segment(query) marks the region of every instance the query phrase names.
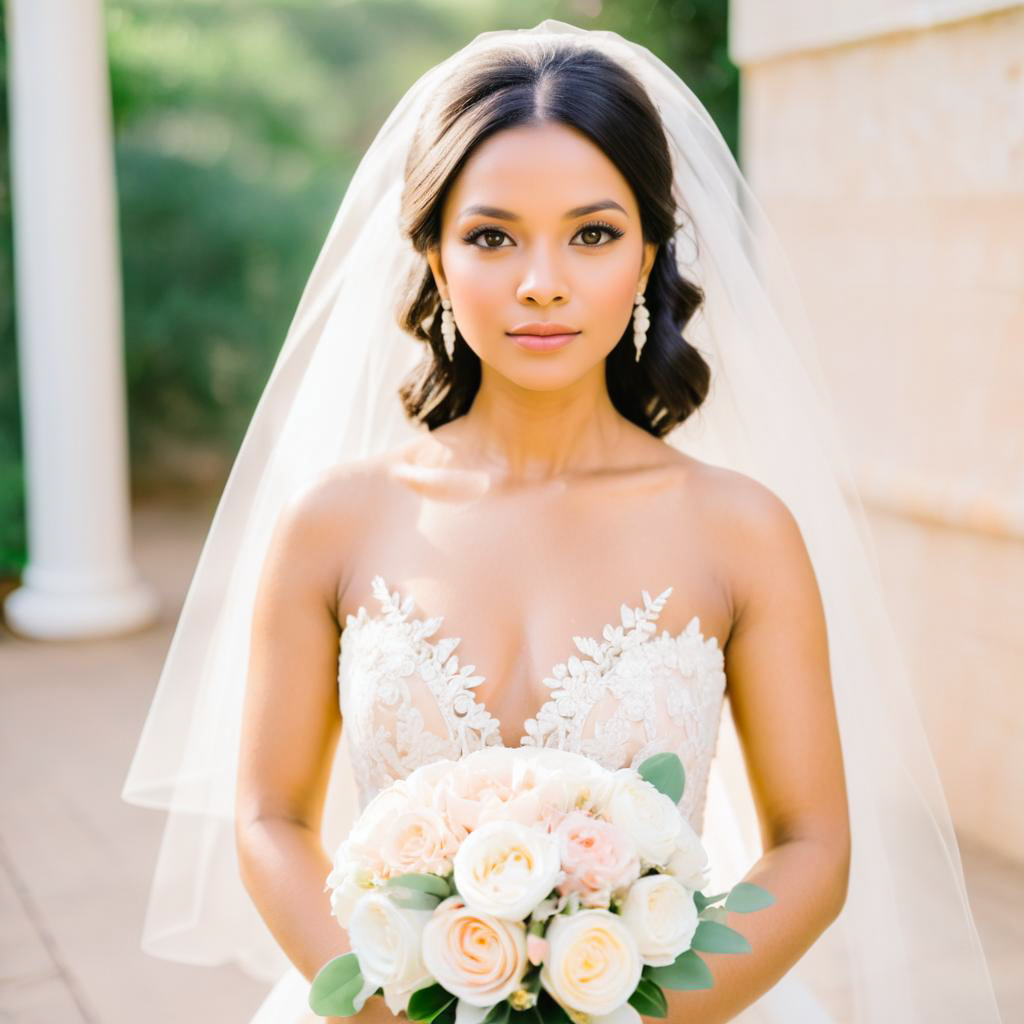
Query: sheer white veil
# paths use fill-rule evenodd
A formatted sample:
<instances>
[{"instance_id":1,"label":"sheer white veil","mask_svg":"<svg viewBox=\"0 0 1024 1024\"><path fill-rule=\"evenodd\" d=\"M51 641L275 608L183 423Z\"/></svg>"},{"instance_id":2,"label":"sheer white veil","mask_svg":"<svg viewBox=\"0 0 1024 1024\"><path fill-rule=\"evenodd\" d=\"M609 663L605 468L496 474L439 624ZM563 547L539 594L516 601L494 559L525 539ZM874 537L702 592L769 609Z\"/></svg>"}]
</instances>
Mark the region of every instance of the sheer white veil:
<instances>
[{"instance_id":1,"label":"sheer white veil","mask_svg":"<svg viewBox=\"0 0 1024 1024\"><path fill-rule=\"evenodd\" d=\"M406 154L427 103L456 65L485 48L581 45L598 49L625 66L642 83L663 119L674 165L674 193L689 225L675 236L679 270L705 291L705 303L685 333L712 366L712 390L698 412L664 438L668 444L760 480L785 502L800 525L818 579L826 614L834 690L847 777L854 850L848 896L843 913L786 976L738 1019L806 1024L816 1021L987 1024L1000 1018L970 909L950 816L883 598L872 544L850 468L840 445L796 284L778 242L711 117L683 81L650 51L609 31L590 31L551 18L530 29L483 33L416 81L392 111L355 172L315 266L216 510L121 797L130 802L168 811L141 944L153 956L196 964L236 963L255 977L276 981L290 965L239 881L233 834L234 792L254 593L272 529L285 502L332 465L389 450L421 431L406 418L396 389L423 355L423 346L398 327L395 308L398 285L423 272L422 258L400 234L398 218ZM727 704L710 777L704 827L716 892L737 882L763 852L742 757ZM359 806L344 728L328 792L323 835L328 852L344 837Z\"/></svg>"}]
</instances>

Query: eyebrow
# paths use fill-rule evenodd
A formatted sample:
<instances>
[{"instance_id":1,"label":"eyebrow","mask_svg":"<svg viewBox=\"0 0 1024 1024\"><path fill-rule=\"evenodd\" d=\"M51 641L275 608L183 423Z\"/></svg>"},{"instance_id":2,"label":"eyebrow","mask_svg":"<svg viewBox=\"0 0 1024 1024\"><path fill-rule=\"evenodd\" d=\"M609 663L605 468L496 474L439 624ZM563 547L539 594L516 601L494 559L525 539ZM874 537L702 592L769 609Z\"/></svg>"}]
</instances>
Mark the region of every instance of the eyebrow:
<instances>
[{"instance_id":1,"label":"eyebrow","mask_svg":"<svg viewBox=\"0 0 1024 1024\"><path fill-rule=\"evenodd\" d=\"M611 199L604 199L577 207L566 212L563 219L575 219L600 210L615 208L628 216L627 211L618 203ZM520 217L514 212L495 207L484 205L472 205L462 210L459 216L464 217L477 214L503 220L514 221L521 221Z\"/></svg>"}]
</instances>

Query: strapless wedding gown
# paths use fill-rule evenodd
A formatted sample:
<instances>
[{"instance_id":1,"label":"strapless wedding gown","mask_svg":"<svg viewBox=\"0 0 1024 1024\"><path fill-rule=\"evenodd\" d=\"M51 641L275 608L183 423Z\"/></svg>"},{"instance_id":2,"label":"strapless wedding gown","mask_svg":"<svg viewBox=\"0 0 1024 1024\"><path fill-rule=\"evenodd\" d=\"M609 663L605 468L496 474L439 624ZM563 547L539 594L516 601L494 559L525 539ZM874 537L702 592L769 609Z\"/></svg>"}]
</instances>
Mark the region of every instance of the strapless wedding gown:
<instances>
[{"instance_id":1,"label":"strapless wedding gown","mask_svg":"<svg viewBox=\"0 0 1024 1024\"><path fill-rule=\"evenodd\" d=\"M544 683L552 692L534 717L525 721L519 746L553 747L583 753L610 769L637 766L656 752L671 751L680 756L687 777L679 808L699 833L702 828L709 770L715 751L725 689L724 657L716 637L704 637L696 614L676 636L657 628L658 617L673 590L670 586L654 599L644 590L640 607L620 606L620 622L606 625L600 637L572 637L577 652L553 668ZM372 613L362 606L345 620L339 659L339 698L362 808L380 790L423 764L442 758L456 759L483 746L504 746L497 720L473 692L486 677L474 673L474 664L460 665L455 651L462 639L439 634L444 617L417 617L412 598L389 588L381 576L375 576L372 589L380 608ZM309 982L293 967L281 976L249 1024L316 1024L323 1021L308 1006Z\"/></svg>"}]
</instances>

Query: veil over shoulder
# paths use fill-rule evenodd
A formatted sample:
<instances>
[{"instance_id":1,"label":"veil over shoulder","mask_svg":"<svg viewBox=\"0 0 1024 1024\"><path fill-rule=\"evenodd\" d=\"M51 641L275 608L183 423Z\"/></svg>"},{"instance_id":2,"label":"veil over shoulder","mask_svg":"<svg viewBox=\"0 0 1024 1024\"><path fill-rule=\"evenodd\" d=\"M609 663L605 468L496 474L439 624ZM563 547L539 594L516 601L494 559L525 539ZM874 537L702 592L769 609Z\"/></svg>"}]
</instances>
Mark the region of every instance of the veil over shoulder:
<instances>
[{"instance_id":1,"label":"veil over shoulder","mask_svg":"<svg viewBox=\"0 0 1024 1024\"><path fill-rule=\"evenodd\" d=\"M461 62L493 47L594 47L624 65L642 83L663 120L673 162L675 199L686 220L675 239L679 271L702 287L706 299L686 334L712 367L711 393L697 412L665 437L666 442L699 458L743 472L768 486L788 505L800 527L817 576L827 621L831 671L845 764L852 831L852 860L847 902L839 917L779 983L736 1019L783 1023L899 1021L903 1024L992 1024L1001 1018L970 909L952 823L882 593L872 542L855 482L841 445L797 288L780 245L713 120L687 85L651 51L618 35L547 19L530 29L485 32L420 77L399 101L365 154L342 200L240 449L209 530L122 793L124 800L168 812L141 941L153 956L196 964L236 963L253 976L275 982L290 966L240 882L234 843L234 798L251 620L256 586L272 530L285 503L332 465L384 452L421 430L406 419L396 388L422 356L422 349L395 321L396 284L422 272L422 258L400 234L398 217L406 155L418 124L438 85ZM763 852L742 755L727 707L710 776L704 830L716 892L737 882ZM359 811L345 730L335 756L323 827L325 847L333 851Z\"/></svg>"}]
</instances>

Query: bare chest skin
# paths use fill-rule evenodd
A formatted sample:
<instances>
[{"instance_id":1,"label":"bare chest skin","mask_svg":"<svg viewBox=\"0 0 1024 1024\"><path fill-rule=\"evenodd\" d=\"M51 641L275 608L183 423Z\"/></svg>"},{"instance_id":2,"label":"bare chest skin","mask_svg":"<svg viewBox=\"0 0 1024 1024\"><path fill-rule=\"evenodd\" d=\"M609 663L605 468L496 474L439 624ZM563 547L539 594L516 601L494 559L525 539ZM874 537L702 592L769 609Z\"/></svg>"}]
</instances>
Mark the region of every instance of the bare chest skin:
<instances>
[{"instance_id":1,"label":"bare chest skin","mask_svg":"<svg viewBox=\"0 0 1024 1024\"><path fill-rule=\"evenodd\" d=\"M474 694L499 721L504 744L518 747L524 724L551 695L543 681L555 665L578 653L573 635L601 639L605 625L620 626L620 606L640 607L645 589L652 599L672 587L656 626L677 635L696 614L705 637L716 636L724 649L733 621L730 589L706 495L709 468L657 441L666 454L594 473L524 485L494 487L486 474L449 467L431 467L392 457L382 461L365 532L348 556L337 601L339 623L363 605L372 616L381 610L370 584L379 573L392 591L413 599L413 618L445 617L430 641L458 637L458 663L485 677Z\"/></svg>"}]
</instances>

